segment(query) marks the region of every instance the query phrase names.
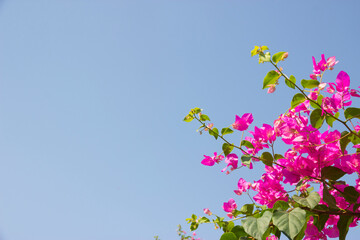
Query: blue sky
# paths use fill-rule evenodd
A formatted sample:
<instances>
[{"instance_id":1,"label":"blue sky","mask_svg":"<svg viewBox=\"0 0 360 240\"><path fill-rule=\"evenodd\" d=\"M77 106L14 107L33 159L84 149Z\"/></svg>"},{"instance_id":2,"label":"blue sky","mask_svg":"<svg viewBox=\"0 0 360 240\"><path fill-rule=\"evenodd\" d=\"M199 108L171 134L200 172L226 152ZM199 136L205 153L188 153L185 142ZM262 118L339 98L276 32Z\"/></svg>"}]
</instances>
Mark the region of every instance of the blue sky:
<instances>
[{"instance_id":1,"label":"blue sky","mask_svg":"<svg viewBox=\"0 0 360 240\"><path fill-rule=\"evenodd\" d=\"M208 168L200 164L204 154L209 155L220 150L221 143L206 135L199 136L195 131L198 125L181 121L191 107L201 107L217 126L226 126L232 123L235 115L252 112L255 118L254 125L270 122L289 107L289 98L295 93L281 85L271 96L261 89L262 80L271 66L258 64L256 59L250 57L250 50L256 45L268 45L271 52L288 51L290 56L284 65L285 73L292 74L298 79L307 78L312 70L311 56L336 56L340 61L335 70L327 75L331 82L341 69L349 73L353 87L359 84L358 64L360 28L359 1L271 1L159 0L89 1L1 0L0 5L0 240L90 240L149 239L158 234L162 240L177 239L176 228L178 223L188 228L184 220L193 213L200 214L205 206L222 215L222 203L233 196L239 204L246 203L248 199L234 196L233 191L240 176L249 179L261 174L260 169L251 171L245 169L228 176L221 173L221 167ZM218 239L221 233L209 225L199 229L198 236L208 240ZM352 229L348 239L356 239L360 229Z\"/></svg>"}]
</instances>

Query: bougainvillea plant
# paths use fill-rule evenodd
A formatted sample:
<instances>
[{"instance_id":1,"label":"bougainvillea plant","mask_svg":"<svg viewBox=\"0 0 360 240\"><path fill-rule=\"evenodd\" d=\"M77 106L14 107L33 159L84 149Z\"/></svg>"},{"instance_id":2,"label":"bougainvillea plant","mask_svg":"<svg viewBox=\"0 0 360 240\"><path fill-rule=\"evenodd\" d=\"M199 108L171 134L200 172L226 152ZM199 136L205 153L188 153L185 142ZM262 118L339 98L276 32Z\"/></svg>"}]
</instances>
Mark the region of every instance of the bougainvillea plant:
<instances>
[{"instance_id":1,"label":"bougainvillea plant","mask_svg":"<svg viewBox=\"0 0 360 240\"><path fill-rule=\"evenodd\" d=\"M277 240L283 235L290 239L305 239L309 240L333 238L345 239L349 228L357 226L360 215L360 126L358 120L360 116L360 108L354 107L352 99L360 97L360 90L350 88L350 76L341 70L334 81L324 82L324 73L333 69L338 62L335 57L325 58L324 53L318 63L313 56L313 71L307 80L303 79L299 84L295 77L286 75L280 65L288 56L288 52L281 52L271 55L266 46L256 46L251 52L251 56L258 56L259 63L271 63L275 69L267 73L263 81L263 89L272 94L282 78L287 86L297 91L291 101L289 109L274 120L272 125L255 126L252 131L248 130L253 121L252 113L243 113L241 117L237 115L232 125L219 130L199 108L193 108L183 120L187 122L196 121L200 124L199 131L207 132L217 140L222 140L222 153L215 152L213 156L205 155L201 163L207 166L213 166L217 164L226 164L221 171L228 174L243 167L253 168L254 163L264 167L262 177L258 180L250 182L240 177L234 192L238 196L253 190L256 196L250 198L251 202L239 207L233 198L222 204L227 216L221 217L211 213L209 209L204 209L205 217L199 217L195 215L187 219L191 230L196 230L201 223L213 223L215 227L224 230L220 240L256 239L263 240ZM236 131L242 132L240 144L233 144L226 137ZM277 140L286 146L287 151L280 153L273 146Z\"/></svg>"}]
</instances>

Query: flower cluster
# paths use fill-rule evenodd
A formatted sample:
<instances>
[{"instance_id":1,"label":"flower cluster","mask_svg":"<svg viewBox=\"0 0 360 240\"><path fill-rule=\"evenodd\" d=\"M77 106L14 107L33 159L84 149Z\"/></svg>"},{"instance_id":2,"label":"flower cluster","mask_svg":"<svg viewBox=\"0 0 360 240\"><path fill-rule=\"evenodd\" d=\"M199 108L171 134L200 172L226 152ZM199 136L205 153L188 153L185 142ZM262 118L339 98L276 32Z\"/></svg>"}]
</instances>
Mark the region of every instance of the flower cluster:
<instances>
[{"instance_id":1,"label":"flower cluster","mask_svg":"<svg viewBox=\"0 0 360 240\"><path fill-rule=\"evenodd\" d=\"M229 144L224 138L225 133L233 133L225 128L220 135L218 130L211 125L203 125L217 140L219 136L226 141L223 153L219 155L215 152L213 157L205 156L201 163L207 166L211 166L224 160L226 166L221 171L228 174L242 166L248 166L251 170L255 162L263 162L265 166L265 172L260 179L252 183L240 178L233 193L240 195L250 190L257 192L251 200L274 211L279 211L275 205L280 201L292 206L288 212L305 211L310 212L305 222L303 233L305 240L333 238L345 233L339 227L345 220L341 216L346 213L348 223L346 227L355 227L360 216L360 124L353 119L360 118L360 108L352 107L354 98L360 97L360 90L350 89L350 77L346 72L340 71L335 81L326 83L322 81L324 72L333 69L338 62L335 57L325 58L323 53L318 63L313 56L313 72L310 76L311 80L305 80L301 83L304 88L302 89L293 82L289 86L297 89L301 92L294 96L290 109L275 120L272 125L264 124L260 127L255 126L241 141L240 146L231 145L230 150L226 148ZM267 78L264 86L269 88L272 93L280 75L285 77L285 81L290 81L277 66L278 62L286 58L288 53L281 52L274 55L272 60L263 52L265 48L259 46L253 55L258 54L262 62L271 62L277 69L278 77L275 72L273 79ZM251 113L245 113L240 118L237 114L231 127L235 130L244 132L248 130L254 119ZM244 212L238 210L235 200L231 198L228 202L223 202L223 208L230 219ZM283 155L275 154L274 143L279 140L289 148ZM346 174L353 174L357 177L354 187L343 181L337 180ZM339 127L332 129L334 122L342 124L345 131L341 132ZM237 154L231 152L234 147L240 151L243 157L239 158ZM310 198L317 203L313 205L300 199ZM270 221L280 228L281 224L277 225L276 213ZM319 225L319 217L327 215L323 225ZM251 233L244 221L245 232L251 236L258 233ZM278 236L270 235L266 239L276 240ZM318 187L318 191L311 193L313 185ZM345 120L339 118L340 112L344 112ZM206 214L211 215L210 209L203 209ZM322 127L326 121L328 127ZM350 143L351 149L346 148ZM294 191L300 194L295 196ZM327 212L332 209L331 213Z\"/></svg>"}]
</instances>

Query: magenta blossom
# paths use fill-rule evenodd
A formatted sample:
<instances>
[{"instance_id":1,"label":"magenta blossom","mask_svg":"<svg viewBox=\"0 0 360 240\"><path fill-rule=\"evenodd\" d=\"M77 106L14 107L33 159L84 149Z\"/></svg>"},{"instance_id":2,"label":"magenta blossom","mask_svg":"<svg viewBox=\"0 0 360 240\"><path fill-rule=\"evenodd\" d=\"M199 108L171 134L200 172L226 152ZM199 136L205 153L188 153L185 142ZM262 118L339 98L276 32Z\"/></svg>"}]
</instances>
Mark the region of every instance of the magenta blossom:
<instances>
[{"instance_id":1,"label":"magenta blossom","mask_svg":"<svg viewBox=\"0 0 360 240\"><path fill-rule=\"evenodd\" d=\"M251 113L246 113L240 118L237 114L236 117L235 121L232 125L233 128L240 131L244 131L248 129L249 125L253 122L253 117Z\"/></svg>"},{"instance_id":2,"label":"magenta blossom","mask_svg":"<svg viewBox=\"0 0 360 240\"><path fill-rule=\"evenodd\" d=\"M233 191L238 195L241 195L242 193L247 191L250 188L251 184L252 183L247 182L242 178L240 178L238 182L238 189Z\"/></svg>"},{"instance_id":3,"label":"magenta blossom","mask_svg":"<svg viewBox=\"0 0 360 240\"><path fill-rule=\"evenodd\" d=\"M231 213L237 208L237 204L235 203L234 199L230 198L228 202L224 202L223 204L223 208L225 212ZM227 215L231 218L232 218L232 214L228 215L230 214Z\"/></svg>"},{"instance_id":4,"label":"magenta blossom","mask_svg":"<svg viewBox=\"0 0 360 240\"><path fill-rule=\"evenodd\" d=\"M212 166L216 163L218 163L223 160L224 156L221 155L217 156L217 152L214 152L214 156L212 157L204 155L205 158L201 161L202 164L208 166Z\"/></svg>"},{"instance_id":5,"label":"magenta blossom","mask_svg":"<svg viewBox=\"0 0 360 240\"><path fill-rule=\"evenodd\" d=\"M212 215L212 213L208 208L204 208L204 213L210 216Z\"/></svg>"},{"instance_id":6,"label":"magenta blossom","mask_svg":"<svg viewBox=\"0 0 360 240\"><path fill-rule=\"evenodd\" d=\"M221 171L224 172L227 168L227 167L231 166L232 167L231 170L233 170L237 168L238 166L238 156L235 154L229 154L226 156L225 163L227 163L227 166Z\"/></svg>"}]
</instances>

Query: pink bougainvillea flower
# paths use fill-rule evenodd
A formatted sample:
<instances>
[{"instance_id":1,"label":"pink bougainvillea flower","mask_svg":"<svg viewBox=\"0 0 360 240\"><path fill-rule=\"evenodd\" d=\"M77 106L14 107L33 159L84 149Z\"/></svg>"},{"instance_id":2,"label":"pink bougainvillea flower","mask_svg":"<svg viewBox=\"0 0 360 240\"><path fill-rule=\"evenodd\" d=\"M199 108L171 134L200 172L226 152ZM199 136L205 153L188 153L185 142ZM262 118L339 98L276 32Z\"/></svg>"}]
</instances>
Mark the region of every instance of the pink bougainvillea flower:
<instances>
[{"instance_id":1,"label":"pink bougainvillea flower","mask_svg":"<svg viewBox=\"0 0 360 240\"><path fill-rule=\"evenodd\" d=\"M350 95L354 97L360 97L360 93L359 95L360 91L359 90L351 89L350 91Z\"/></svg>"},{"instance_id":2,"label":"pink bougainvillea flower","mask_svg":"<svg viewBox=\"0 0 360 240\"><path fill-rule=\"evenodd\" d=\"M224 202L223 204L223 208L225 212L231 213L233 211L237 208L237 204L235 203L234 199L230 198L228 202Z\"/></svg>"},{"instance_id":3,"label":"pink bougainvillea flower","mask_svg":"<svg viewBox=\"0 0 360 240\"><path fill-rule=\"evenodd\" d=\"M340 61L336 61L336 59L334 55L333 57L329 57L327 60L327 65L330 70L333 70L333 67Z\"/></svg>"},{"instance_id":4,"label":"pink bougainvillea flower","mask_svg":"<svg viewBox=\"0 0 360 240\"><path fill-rule=\"evenodd\" d=\"M212 157L204 155L205 158L201 161L202 164L208 166L212 166L216 163L218 163L223 160L224 156L220 155L218 157L217 152L214 152L214 156Z\"/></svg>"},{"instance_id":5,"label":"pink bougainvillea flower","mask_svg":"<svg viewBox=\"0 0 360 240\"><path fill-rule=\"evenodd\" d=\"M232 125L233 128L240 131L244 131L248 129L249 126L253 121L254 120L252 114L250 113L246 113L240 118L237 114L236 117L235 121Z\"/></svg>"},{"instance_id":6,"label":"pink bougainvillea flower","mask_svg":"<svg viewBox=\"0 0 360 240\"><path fill-rule=\"evenodd\" d=\"M238 195L241 195L242 193L247 191L250 188L251 184L252 183L247 182L242 178L240 178L238 182L238 189L233 191Z\"/></svg>"},{"instance_id":7,"label":"pink bougainvillea flower","mask_svg":"<svg viewBox=\"0 0 360 240\"><path fill-rule=\"evenodd\" d=\"M342 71L337 75L336 82L336 89L338 92L342 92L347 91L349 90L350 82L350 78L348 74L346 72Z\"/></svg>"},{"instance_id":8,"label":"pink bougainvillea flower","mask_svg":"<svg viewBox=\"0 0 360 240\"><path fill-rule=\"evenodd\" d=\"M274 236L276 235L273 235L269 236L265 239L268 240L278 240L278 237Z\"/></svg>"},{"instance_id":9,"label":"pink bougainvillea flower","mask_svg":"<svg viewBox=\"0 0 360 240\"><path fill-rule=\"evenodd\" d=\"M212 216L212 213L208 208L204 208L204 213L210 216L211 214Z\"/></svg>"},{"instance_id":10,"label":"pink bougainvillea flower","mask_svg":"<svg viewBox=\"0 0 360 240\"><path fill-rule=\"evenodd\" d=\"M222 171L222 172L226 171L227 167L231 166L231 170L233 170L237 168L238 166L238 156L235 154L229 154L226 156L225 163L227 163L227 165Z\"/></svg>"}]
</instances>

